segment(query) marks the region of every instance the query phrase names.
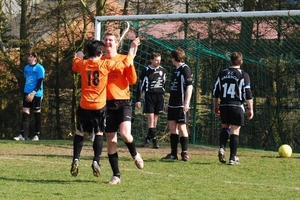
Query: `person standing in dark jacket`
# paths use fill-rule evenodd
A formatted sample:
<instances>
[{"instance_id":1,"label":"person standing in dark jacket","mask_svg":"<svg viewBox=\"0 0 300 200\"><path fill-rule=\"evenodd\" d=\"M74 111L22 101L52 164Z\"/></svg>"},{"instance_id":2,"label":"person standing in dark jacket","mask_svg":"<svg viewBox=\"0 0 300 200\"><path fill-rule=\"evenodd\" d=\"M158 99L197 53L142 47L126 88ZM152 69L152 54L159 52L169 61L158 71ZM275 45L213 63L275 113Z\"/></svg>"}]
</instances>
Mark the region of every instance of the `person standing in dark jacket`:
<instances>
[{"instance_id":1,"label":"person standing in dark jacket","mask_svg":"<svg viewBox=\"0 0 300 200\"><path fill-rule=\"evenodd\" d=\"M147 116L148 132L142 147L148 147L151 140L154 148L158 149L159 147L157 140L156 135L157 130L156 130L158 118L159 115L163 113L164 107L164 101L166 78L166 70L160 65L161 61L161 55L155 51L151 55L150 60L151 64L144 68L139 76L139 80L137 85L136 102L136 107L141 110L141 104L142 98L144 101L143 111Z\"/></svg>"}]
</instances>

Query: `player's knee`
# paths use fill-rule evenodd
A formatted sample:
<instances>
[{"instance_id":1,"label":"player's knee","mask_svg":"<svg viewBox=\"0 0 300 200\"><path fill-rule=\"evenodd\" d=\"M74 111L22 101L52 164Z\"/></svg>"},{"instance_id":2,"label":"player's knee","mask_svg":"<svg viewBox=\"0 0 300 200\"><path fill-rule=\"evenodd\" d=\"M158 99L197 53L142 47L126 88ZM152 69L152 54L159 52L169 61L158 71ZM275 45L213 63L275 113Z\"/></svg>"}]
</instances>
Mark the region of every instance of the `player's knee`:
<instances>
[{"instance_id":1,"label":"player's knee","mask_svg":"<svg viewBox=\"0 0 300 200\"><path fill-rule=\"evenodd\" d=\"M103 135L103 132L99 131L100 132L95 133L95 135Z\"/></svg>"},{"instance_id":2,"label":"player's knee","mask_svg":"<svg viewBox=\"0 0 300 200\"><path fill-rule=\"evenodd\" d=\"M84 132L82 132L78 130L74 133L77 135L84 137Z\"/></svg>"},{"instance_id":3,"label":"player's knee","mask_svg":"<svg viewBox=\"0 0 300 200\"><path fill-rule=\"evenodd\" d=\"M133 140L133 136L130 134L124 134L126 135L121 135L122 138L125 143L131 143Z\"/></svg>"}]
</instances>

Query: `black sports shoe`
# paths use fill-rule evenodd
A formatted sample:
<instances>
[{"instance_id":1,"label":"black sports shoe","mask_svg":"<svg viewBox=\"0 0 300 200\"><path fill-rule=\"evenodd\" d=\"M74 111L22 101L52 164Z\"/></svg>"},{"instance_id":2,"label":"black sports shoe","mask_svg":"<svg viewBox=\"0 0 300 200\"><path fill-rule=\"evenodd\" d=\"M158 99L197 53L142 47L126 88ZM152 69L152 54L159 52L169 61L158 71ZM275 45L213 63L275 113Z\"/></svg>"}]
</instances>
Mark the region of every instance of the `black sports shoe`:
<instances>
[{"instance_id":1,"label":"black sports shoe","mask_svg":"<svg viewBox=\"0 0 300 200\"><path fill-rule=\"evenodd\" d=\"M149 141L150 143L149 139L145 138L145 140L143 144L142 143L141 147L148 147L149 145Z\"/></svg>"},{"instance_id":2,"label":"black sports shoe","mask_svg":"<svg viewBox=\"0 0 300 200\"><path fill-rule=\"evenodd\" d=\"M154 139L152 140L153 144L153 148L155 149L159 149L159 145L158 144L157 139Z\"/></svg>"},{"instance_id":3,"label":"black sports shoe","mask_svg":"<svg viewBox=\"0 0 300 200\"><path fill-rule=\"evenodd\" d=\"M171 160L178 160L178 156L176 155L168 154L167 156L162 159Z\"/></svg>"}]
</instances>

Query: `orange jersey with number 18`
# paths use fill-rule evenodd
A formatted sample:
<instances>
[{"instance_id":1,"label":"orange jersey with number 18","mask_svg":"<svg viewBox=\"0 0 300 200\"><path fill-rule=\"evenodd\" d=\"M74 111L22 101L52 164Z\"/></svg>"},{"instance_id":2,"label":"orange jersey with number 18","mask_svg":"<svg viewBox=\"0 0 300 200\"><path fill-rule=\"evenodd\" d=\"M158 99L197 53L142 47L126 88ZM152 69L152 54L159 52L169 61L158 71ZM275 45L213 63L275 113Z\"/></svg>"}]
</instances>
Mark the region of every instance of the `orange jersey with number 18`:
<instances>
[{"instance_id":1,"label":"orange jersey with number 18","mask_svg":"<svg viewBox=\"0 0 300 200\"><path fill-rule=\"evenodd\" d=\"M108 77L109 72L113 70L122 70L127 67L132 63L133 59L131 55L126 55L122 60L116 61L99 59L97 60L83 60L79 58L75 58L72 67L72 71L80 73L81 77L81 94L80 105L83 109L92 110L98 110L102 108L106 105L106 99L107 93L106 89Z\"/></svg>"},{"instance_id":2,"label":"orange jersey with number 18","mask_svg":"<svg viewBox=\"0 0 300 200\"><path fill-rule=\"evenodd\" d=\"M135 68L131 63L128 68L126 68L119 70L114 70L110 72L108 76L107 93L107 100L126 100L130 99L130 91L129 84L135 84L137 80L137 75L135 69ZM104 56L101 58L108 60L114 61L123 60L126 56L127 55L118 54L112 58L108 58Z\"/></svg>"}]
</instances>

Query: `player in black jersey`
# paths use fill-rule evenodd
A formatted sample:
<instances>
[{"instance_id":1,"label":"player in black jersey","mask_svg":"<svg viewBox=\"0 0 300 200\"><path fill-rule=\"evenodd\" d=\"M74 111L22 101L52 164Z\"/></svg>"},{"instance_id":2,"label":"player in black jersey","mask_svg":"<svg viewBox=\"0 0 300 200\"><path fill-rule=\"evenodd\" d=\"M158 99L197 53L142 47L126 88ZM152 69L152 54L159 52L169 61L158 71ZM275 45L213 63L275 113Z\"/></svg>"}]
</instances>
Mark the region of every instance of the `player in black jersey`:
<instances>
[{"instance_id":1,"label":"player in black jersey","mask_svg":"<svg viewBox=\"0 0 300 200\"><path fill-rule=\"evenodd\" d=\"M226 163L225 154L225 150L228 137L230 137L230 153L229 164L231 165L240 163L238 157L236 156L239 139L239 135L240 129L244 124L244 115L245 111L244 106L244 102L246 101L248 108L248 119L250 120L254 117L252 94L250 86L250 78L248 74L239 68L243 62L242 54L238 52L231 53L230 64L232 65L228 68L223 70L219 73L212 92L214 108L214 113L221 117L222 129L219 138L220 147L218 155L220 163ZM220 98L220 104L218 103Z\"/></svg>"},{"instance_id":2,"label":"player in black jersey","mask_svg":"<svg viewBox=\"0 0 300 200\"><path fill-rule=\"evenodd\" d=\"M190 102L192 94L193 86L193 79L190 67L185 63L185 52L181 48L177 48L171 52L172 64L176 67L173 72L171 78L170 95L168 105L166 108L168 112L168 125L170 133L170 137L171 153L167 155L164 159L178 160L177 152L178 154L178 141L180 142L182 150L181 153L181 157L183 161L188 161L189 157L187 151L188 151L189 135L187 129L187 125L189 117Z\"/></svg>"},{"instance_id":3,"label":"player in black jersey","mask_svg":"<svg viewBox=\"0 0 300 200\"><path fill-rule=\"evenodd\" d=\"M151 64L144 68L139 76L139 80L137 85L136 102L136 107L141 110L142 93L144 100L143 112L147 114L148 131L147 135L143 144L142 143L142 147L146 147L149 146L149 143L152 139L153 148L159 148L156 136L156 130L158 118L159 114L163 114L164 104L165 87L166 79L166 70L160 65L161 61L161 55L154 51L151 55L150 60Z\"/></svg>"}]
</instances>

